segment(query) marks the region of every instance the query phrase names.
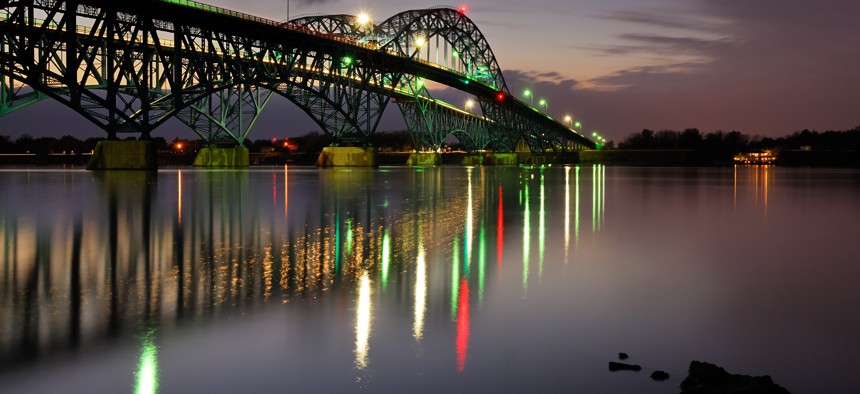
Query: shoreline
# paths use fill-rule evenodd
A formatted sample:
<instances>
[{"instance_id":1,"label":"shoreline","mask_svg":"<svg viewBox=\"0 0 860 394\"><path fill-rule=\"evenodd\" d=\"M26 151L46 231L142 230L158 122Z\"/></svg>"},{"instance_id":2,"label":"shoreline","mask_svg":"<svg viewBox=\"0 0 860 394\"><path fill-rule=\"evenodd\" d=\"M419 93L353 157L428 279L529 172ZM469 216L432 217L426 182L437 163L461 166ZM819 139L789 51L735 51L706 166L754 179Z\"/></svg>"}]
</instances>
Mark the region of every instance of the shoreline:
<instances>
[{"instance_id":1,"label":"shoreline","mask_svg":"<svg viewBox=\"0 0 860 394\"><path fill-rule=\"evenodd\" d=\"M695 167L730 167L736 165L730 158L723 159L691 150L652 150L612 149L557 153L547 152L548 163L559 164L596 164L626 166ZM860 168L860 151L808 150L781 150L772 165L790 167ZM78 154L74 155L62 154L39 155L35 154L0 154L0 166L54 166L61 165L86 166L91 155ZM303 165L314 166L319 153L270 154L250 153L251 167L282 165ZM157 160L159 166L191 166L195 157L194 153L178 154L159 152ZM377 164L381 166L405 166L411 152L378 152L377 157ZM464 152L447 152L441 154L441 165L460 165L468 154Z\"/></svg>"}]
</instances>

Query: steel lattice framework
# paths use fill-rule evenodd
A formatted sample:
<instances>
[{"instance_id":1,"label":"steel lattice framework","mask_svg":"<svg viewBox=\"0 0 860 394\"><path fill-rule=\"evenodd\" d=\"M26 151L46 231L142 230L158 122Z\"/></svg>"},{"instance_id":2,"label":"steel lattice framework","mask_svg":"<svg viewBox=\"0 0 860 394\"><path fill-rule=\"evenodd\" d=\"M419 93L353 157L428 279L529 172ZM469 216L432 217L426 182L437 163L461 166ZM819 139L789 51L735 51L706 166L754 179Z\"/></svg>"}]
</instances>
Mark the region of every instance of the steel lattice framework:
<instances>
[{"instance_id":1,"label":"steel lattice framework","mask_svg":"<svg viewBox=\"0 0 860 394\"><path fill-rule=\"evenodd\" d=\"M181 120L211 144L242 144L272 94L282 95L306 112L337 144L368 144L389 101L396 100L420 150L436 150L452 133L470 150L512 151L519 140L525 140L534 152L595 146L593 142L511 96L499 66L483 34L464 14L449 8L406 11L375 25L349 15L316 16L277 22L185 0L79 0L0 0L0 116L46 98L60 101L106 131L110 140L122 133L136 133L146 140L154 129L173 116ZM480 103L482 114L470 113L431 97L424 80L460 89Z\"/></svg>"}]
</instances>

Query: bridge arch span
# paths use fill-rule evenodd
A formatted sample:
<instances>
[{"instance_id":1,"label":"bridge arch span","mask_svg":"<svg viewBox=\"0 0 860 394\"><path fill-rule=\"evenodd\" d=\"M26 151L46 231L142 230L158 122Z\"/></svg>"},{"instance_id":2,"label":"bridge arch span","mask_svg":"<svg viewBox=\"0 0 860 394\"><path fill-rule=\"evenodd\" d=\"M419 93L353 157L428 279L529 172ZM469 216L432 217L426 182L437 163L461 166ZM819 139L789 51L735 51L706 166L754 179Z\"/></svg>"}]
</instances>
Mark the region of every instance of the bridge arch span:
<instances>
[{"instance_id":1,"label":"bridge arch span","mask_svg":"<svg viewBox=\"0 0 860 394\"><path fill-rule=\"evenodd\" d=\"M487 39L474 22L458 10L446 7L406 11L397 14L380 23L377 28L380 46L404 55L421 59L421 52L429 52L432 38L441 38L450 46L451 52L440 62L438 51L436 58L428 60L443 66L459 64L465 73L470 75L501 91L509 93L500 67Z\"/></svg>"}]
</instances>

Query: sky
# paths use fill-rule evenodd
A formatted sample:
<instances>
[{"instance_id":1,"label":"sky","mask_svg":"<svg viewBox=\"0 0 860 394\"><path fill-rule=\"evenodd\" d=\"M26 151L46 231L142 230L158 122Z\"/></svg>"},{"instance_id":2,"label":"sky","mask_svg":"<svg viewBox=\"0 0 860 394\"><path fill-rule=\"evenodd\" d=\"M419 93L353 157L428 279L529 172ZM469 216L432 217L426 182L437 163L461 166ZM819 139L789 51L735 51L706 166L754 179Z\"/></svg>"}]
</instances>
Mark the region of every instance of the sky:
<instances>
[{"instance_id":1,"label":"sky","mask_svg":"<svg viewBox=\"0 0 860 394\"><path fill-rule=\"evenodd\" d=\"M780 136L804 129L847 130L860 125L860 0L474 0L450 5L468 7L468 14L487 38L512 93L520 97L526 88L548 101L548 112L559 120L569 114L583 123L585 131L597 130L609 140L619 140L646 127L652 130L697 128L704 132L737 130L749 135ZM0 118L0 134L100 136L104 133L57 103L43 103ZM439 5L415 0L289 0L290 17L306 14L355 14L366 11L376 23L402 11ZM300 135L319 128L306 115L284 99L273 99L250 134L252 139ZM287 19L287 0L208 0L211 4L277 20ZM406 127L395 105L388 106L379 130L402 130ZM154 136L193 136L192 132L175 120L154 131Z\"/></svg>"}]
</instances>

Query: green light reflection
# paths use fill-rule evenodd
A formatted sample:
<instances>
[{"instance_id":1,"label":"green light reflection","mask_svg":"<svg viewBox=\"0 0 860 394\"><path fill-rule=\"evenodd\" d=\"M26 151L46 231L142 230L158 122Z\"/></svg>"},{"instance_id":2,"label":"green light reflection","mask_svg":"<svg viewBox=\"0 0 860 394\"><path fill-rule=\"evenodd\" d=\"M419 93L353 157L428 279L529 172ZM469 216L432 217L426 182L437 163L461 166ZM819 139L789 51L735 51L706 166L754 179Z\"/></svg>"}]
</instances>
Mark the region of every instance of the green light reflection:
<instances>
[{"instance_id":1,"label":"green light reflection","mask_svg":"<svg viewBox=\"0 0 860 394\"><path fill-rule=\"evenodd\" d=\"M159 384L159 371L157 355L157 348L154 342L154 330L150 330L144 337L139 361L135 375L134 394L152 394L157 393Z\"/></svg>"},{"instance_id":2,"label":"green light reflection","mask_svg":"<svg viewBox=\"0 0 860 394\"><path fill-rule=\"evenodd\" d=\"M478 280L479 282L479 303L482 303L483 299L485 279L486 257L486 239L484 221L482 220L480 225L478 258L479 266Z\"/></svg>"},{"instance_id":3,"label":"green light reflection","mask_svg":"<svg viewBox=\"0 0 860 394\"><path fill-rule=\"evenodd\" d=\"M575 194L574 227L574 240L575 249L578 249L579 239L580 208L580 181L580 167L576 165L575 170Z\"/></svg>"},{"instance_id":4,"label":"green light reflection","mask_svg":"<svg viewBox=\"0 0 860 394\"><path fill-rule=\"evenodd\" d=\"M569 257L570 231L570 167L565 167L565 194L564 237L564 244L565 256L564 263L567 264Z\"/></svg>"},{"instance_id":5,"label":"green light reflection","mask_svg":"<svg viewBox=\"0 0 860 394\"><path fill-rule=\"evenodd\" d=\"M539 222L539 279L543 278L542 277L543 265L544 261L545 239L545 194L544 179L543 168L541 168L540 183L540 199Z\"/></svg>"},{"instance_id":6,"label":"green light reflection","mask_svg":"<svg viewBox=\"0 0 860 394\"><path fill-rule=\"evenodd\" d=\"M523 219L523 274L522 285L524 290L526 290L528 286L530 245L530 219L528 183L526 181L524 193L525 199Z\"/></svg>"},{"instance_id":7,"label":"green light reflection","mask_svg":"<svg viewBox=\"0 0 860 394\"><path fill-rule=\"evenodd\" d=\"M456 318L458 295L459 297L459 240L455 236L454 241L452 256L451 290L451 297L450 301L451 305L451 318L454 319Z\"/></svg>"},{"instance_id":8,"label":"green light reflection","mask_svg":"<svg viewBox=\"0 0 860 394\"><path fill-rule=\"evenodd\" d=\"M592 168L592 212L591 216L592 220L592 233L596 232L596 218L597 212L596 214L597 200L597 165L593 165Z\"/></svg>"},{"instance_id":9,"label":"green light reflection","mask_svg":"<svg viewBox=\"0 0 860 394\"><path fill-rule=\"evenodd\" d=\"M390 239L389 230L385 229L383 234L382 247L382 278L383 290L387 287L390 264L391 251L390 244Z\"/></svg>"},{"instance_id":10,"label":"green light reflection","mask_svg":"<svg viewBox=\"0 0 860 394\"><path fill-rule=\"evenodd\" d=\"M351 256L353 249L353 224L351 219L347 219L346 222L346 243L345 241L346 253Z\"/></svg>"}]
</instances>

